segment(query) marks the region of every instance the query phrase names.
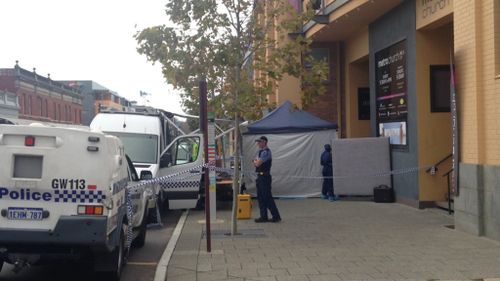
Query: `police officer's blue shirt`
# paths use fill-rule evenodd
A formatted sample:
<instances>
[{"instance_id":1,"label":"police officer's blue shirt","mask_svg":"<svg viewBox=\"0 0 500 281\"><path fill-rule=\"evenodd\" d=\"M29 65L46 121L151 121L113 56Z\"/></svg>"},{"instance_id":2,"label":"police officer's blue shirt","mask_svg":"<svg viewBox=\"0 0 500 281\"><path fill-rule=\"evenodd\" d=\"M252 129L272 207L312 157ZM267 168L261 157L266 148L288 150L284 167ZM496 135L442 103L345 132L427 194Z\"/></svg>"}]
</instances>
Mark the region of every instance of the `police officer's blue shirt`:
<instances>
[{"instance_id":1,"label":"police officer's blue shirt","mask_svg":"<svg viewBox=\"0 0 500 281\"><path fill-rule=\"evenodd\" d=\"M256 167L256 172L266 174L264 175L269 175L271 169L272 161L272 155L270 149L266 147L267 148L261 149L258 151L257 158L261 158L262 164L258 167Z\"/></svg>"},{"instance_id":2,"label":"police officer's blue shirt","mask_svg":"<svg viewBox=\"0 0 500 281\"><path fill-rule=\"evenodd\" d=\"M258 158L259 158L263 161L261 162L266 162L272 159L272 155L270 149L266 148L262 149L260 149L258 153Z\"/></svg>"}]
</instances>

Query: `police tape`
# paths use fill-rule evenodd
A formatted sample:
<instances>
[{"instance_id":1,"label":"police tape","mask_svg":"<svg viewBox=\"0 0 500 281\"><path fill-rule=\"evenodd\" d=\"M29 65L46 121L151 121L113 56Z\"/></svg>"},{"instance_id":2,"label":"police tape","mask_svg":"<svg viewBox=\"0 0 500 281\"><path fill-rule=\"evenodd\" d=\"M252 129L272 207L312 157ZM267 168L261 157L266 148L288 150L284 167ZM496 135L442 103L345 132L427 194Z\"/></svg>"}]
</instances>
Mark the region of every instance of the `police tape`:
<instances>
[{"instance_id":1,"label":"police tape","mask_svg":"<svg viewBox=\"0 0 500 281\"><path fill-rule=\"evenodd\" d=\"M212 161L207 163L200 165L168 175L155 178L147 180L141 180L138 184L128 187L129 192L133 193L142 192L139 188L150 185L166 183L179 181L181 179L191 178L192 174L197 174L201 175L203 172L203 168L208 168L209 170L222 171L228 172L233 170L231 169L227 169L215 167L215 162ZM186 175L191 174L184 178L180 178L180 176Z\"/></svg>"},{"instance_id":2,"label":"police tape","mask_svg":"<svg viewBox=\"0 0 500 281\"><path fill-rule=\"evenodd\" d=\"M127 233L125 234L127 235L126 239L126 243L125 247L127 251L130 249L133 239L133 227L132 223L133 215L133 206L131 194L127 188L125 191L125 193L126 213L128 221Z\"/></svg>"},{"instance_id":3,"label":"police tape","mask_svg":"<svg viewBox=\"0 0 500 281\"><path fill-rule=\"evenodd\" d=\"M393 170L387 171L383 171L372 173L363 174L359 173L355 173L347 175L342 175L324 176L320 175L312 176L297 175L278 173L271 173L272 177L277 178L289 178L293 179L316 180L321 180L326 178L331 179L338 179L361 178L365 178L382 177L394 175L401 175L413 173L418 172L422 170L427 170L433 167L433 165L427 165L429 166L412 167ZM258 173L251 171L246 170L241 172L246 176L254 177L258 176Z\"/></svg>"},{"instance_id":4,"label":"police tape","mask_svg":"<svg viewBox=\"0 0 500 281\"><path fill-rule=\"evenodd\" d=\"M138 192L143 192L142 187L147 186L151 187L158 184L163 189L168 189L170 184L177 187L179 181L182 181L192 177L194 172L201 176L203 173L203 168L204 168L221 173L225 173L229 175L233 175L235 171L234 168L227 168L215 167L213 161L205 164L201 165L172 174L148 180L144 180L137 184L128 188L130 194L134 194ZM272 173L272 177L284 177L293 179L320 180L326 178L338 179L359 178L381 177L395 175L400 175L418 172L421 170L427 170L433 167L431 164L426 166L412 167L372 173L366 174L354 173L347 175L340 175L328 176L316 175L312 176L280 173ZM258 176L258 173L250 170L239 170L244 176L253 177Z\"/></svg>"}]
</instances>

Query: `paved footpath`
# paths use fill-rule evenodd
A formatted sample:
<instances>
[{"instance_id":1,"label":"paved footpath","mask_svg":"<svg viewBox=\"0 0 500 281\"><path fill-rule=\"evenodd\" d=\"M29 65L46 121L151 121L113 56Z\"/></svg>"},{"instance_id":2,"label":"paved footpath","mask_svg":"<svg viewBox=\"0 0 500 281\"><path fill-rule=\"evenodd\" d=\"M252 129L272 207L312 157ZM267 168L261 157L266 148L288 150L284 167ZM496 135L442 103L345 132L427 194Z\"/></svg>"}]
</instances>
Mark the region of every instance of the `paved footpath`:
<instances>
[{"instance_id":1,"label":"paved footpath","mask_svg":"<svg viewBox=\"0 0 500 281\"><path fill-rule=\"evenodd\" d=\"M272 281L301 280L313 281L326 280L476 280L500 281L500 243L492 240L467 234L448 227L453 224L453 217L442 211L432 209L420 210L399 204L380 204L363 201L346 201L330 202L319 199L303 199L299 200L276 200L284 221L277 223L255 223L251 220L238 220L238 229L241 234L234 238L226 235L230 228L230 210L218 210L217 217L222 223L212 224L212 253L206 253L206 241L203 235L204 229L204 212L190 211L168 266L167 281L252 280ZM258 216L257 202L253 201L253 219Z\"/></svg>"}]
</instances>

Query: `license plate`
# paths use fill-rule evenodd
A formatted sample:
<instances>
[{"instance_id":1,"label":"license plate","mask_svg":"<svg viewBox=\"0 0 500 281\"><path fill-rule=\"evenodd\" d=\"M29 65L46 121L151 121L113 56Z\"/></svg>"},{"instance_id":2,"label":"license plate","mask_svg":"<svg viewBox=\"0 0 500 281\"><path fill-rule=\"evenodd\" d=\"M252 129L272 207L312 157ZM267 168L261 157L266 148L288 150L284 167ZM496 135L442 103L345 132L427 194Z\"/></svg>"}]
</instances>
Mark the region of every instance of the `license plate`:
<instances>
[{"instance_id":1,"label":"license plate","mask_svg":"<svg viewBox=\"0 0 500 281\"><path fill-rule=\"evenodd\" d=\"M7 218L11 220L42 220L43 218L43 209L41 208L27 208L15 207L11 207L9 208L8 209L8 214Z\"/></svg>"}]
</instances>

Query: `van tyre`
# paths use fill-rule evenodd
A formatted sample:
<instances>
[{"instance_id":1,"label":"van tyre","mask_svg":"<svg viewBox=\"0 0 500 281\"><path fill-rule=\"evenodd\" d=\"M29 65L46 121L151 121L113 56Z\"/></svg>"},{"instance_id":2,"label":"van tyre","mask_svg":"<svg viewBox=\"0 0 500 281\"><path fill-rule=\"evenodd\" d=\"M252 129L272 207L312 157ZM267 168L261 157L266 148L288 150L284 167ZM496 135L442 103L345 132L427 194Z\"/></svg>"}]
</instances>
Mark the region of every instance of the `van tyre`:
<instances>
[{"instance_id":1,"label":"van tyre","mask_svg":"<svg viewBox=\"0 0 500 281\"><path fill-rule=\"evenodd\" d=\"M110 253L108 258L110 259L111 268L107 271L104 272L105 278L107 280L115 281L119 281L121 277L122 270L125 263L126 254L125 241L126 234L125 233L125 228L123 224L122 226L120 234L119 242L116 248Z\"/></svg>"},{"instance_id":2,"label":"van tyre","mask_svg":"<svg viewBox=\"0 0 500 281\"><path fill-rule=\"evenodd\" d=\"M1 273L2 269L4 263L4 260L2 259L0 259L0 271Z\"/></svg>"},{"instance_id":3,"label":"van tyre","mask_svg":"<svg viewBox=\"0 0 500 281\"><path fill-rule=\"evenodd\" d=\"M138 248L142 248L145 244L146 240L147 226L148 210L146 209L144 212L143 218L141 224L138 229L139 229L139 235L136 237L132 243L132 246Z\"/></svg>"},{"instance_id":4,"label":"van tyre","mask_svg":"<svg viewBox=\"0 0 500 281\"><path fill-rule=\"evenodd\" d=\"M160 212L161 214L165 207L164 206L162 203L162 199L158 196L156 200L156 204L154 208L150 208L147 213L148 213L148 216L146 218L147 224L156 224L160 223L160 218L158 218L157 213ZM158 212L157 210L158 208Z\"/></svg>"}]
</instances>

